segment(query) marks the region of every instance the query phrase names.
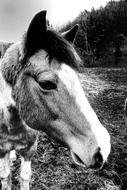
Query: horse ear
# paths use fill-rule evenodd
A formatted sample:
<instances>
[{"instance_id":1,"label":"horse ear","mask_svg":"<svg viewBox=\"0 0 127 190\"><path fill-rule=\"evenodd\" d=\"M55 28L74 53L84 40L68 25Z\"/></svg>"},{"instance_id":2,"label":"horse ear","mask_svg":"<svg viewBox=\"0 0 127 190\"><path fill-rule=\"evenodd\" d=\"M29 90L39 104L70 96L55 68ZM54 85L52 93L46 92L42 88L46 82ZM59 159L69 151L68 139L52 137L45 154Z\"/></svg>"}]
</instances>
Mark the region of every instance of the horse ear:
<instances>
[{"instance_id":1,"label":"horse ear","mask_svg":"<svg viewBox=\"0 0 127 190\"><path fill-rule=\"evenodd\" d=\"M46 22L46 15L47 11L43 10L45 11L42 11L36 14L33 18L28 28L26 35L25 47L27 51L28 56L30 54L36 53L34 52L39 49L43 41L44 38L45 40L46 29L47 31Z\"/></svg>"},{"instance_id":2,"label":"horse ear","mask_svg":"<svg viewBox=\"0 0 127 190\"><path fill-rule=\"evenodd\" d=\"M62 34L63 37L68 41L72 43L74 43L75 38L79 27L79 25L77 24L69 30L63 33Z\"/></svg>"}]
</instances>

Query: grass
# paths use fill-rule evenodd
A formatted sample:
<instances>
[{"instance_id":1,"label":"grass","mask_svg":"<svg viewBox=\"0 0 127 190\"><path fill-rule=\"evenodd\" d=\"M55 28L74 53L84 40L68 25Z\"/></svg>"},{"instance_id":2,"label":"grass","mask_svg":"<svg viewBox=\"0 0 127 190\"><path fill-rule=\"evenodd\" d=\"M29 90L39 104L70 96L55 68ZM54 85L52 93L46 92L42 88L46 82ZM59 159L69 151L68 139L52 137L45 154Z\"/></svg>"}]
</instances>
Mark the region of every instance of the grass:
<instances>
[{"instance_id":1,"label":"grass","mask_svg":"<svg viewBox=\"0 0 127 190\"><path fill-rule=\"evenodd\" d=\"M103 170L98 172L86 171L85 169L74 164L70 155L70 153L67 149L62 147L56 142L48 138L44 133L40 135L38 149L36 155L32 159L32 166L33 172L31 184L31 189L34 190L127 190L127 128L124 121L124 101L127 94L127 68L86 68L85 72L79 76L80 78L85 92L93 108L94 109L103 125L107 128L111 136L112 150L107 162L105 165Z\"/></svg>"}]
</instances>

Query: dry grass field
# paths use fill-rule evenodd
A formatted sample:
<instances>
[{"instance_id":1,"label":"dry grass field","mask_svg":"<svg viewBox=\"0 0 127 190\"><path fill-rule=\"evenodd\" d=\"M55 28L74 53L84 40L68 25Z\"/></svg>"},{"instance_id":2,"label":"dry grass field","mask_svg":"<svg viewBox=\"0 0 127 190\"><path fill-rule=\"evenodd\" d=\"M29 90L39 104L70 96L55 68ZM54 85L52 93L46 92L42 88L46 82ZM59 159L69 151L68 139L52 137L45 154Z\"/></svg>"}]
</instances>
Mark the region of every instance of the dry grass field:
<instances>
[{"instance_id":1,"label":"dry grass field","mask_svg":"<svg viewBox=\"0 0 127 190\"><path fill-rule=\"evenodd\" d=\"M93 108L94 109L103 125L107 128L111 136L112 150L107 162L104 167L102 171L94 172L90 170L88 171L74 164L70 155L69 151L56 142L48 138L45 134L41 134L39 140L38 149L36 155L32 159L32 166L33 172L31 184L31 190L127 190L127 126L125 126L124 113L124 102L127 95L127 68L86 68L85 72L82 74L80 76L84 90ZM19 158L12 168L14 170L13 181L16 186L16 181L18 176L15 170L19 171L19 166L20 160ZM18 189L18 182L16 187L12 188L15 190Z\"/></svg>"}]
</instances>

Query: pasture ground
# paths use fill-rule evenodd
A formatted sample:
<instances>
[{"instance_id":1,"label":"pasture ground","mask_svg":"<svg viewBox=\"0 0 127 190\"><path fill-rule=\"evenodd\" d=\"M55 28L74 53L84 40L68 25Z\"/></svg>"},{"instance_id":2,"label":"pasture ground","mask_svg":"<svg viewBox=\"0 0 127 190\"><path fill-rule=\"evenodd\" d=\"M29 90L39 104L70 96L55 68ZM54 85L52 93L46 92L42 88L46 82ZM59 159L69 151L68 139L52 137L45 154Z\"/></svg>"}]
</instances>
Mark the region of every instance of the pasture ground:
<instances>
[{"instance_id":1,"label":"pasture ground","mask_svg":"<svg viewBox=\"0 0 127 190\"><path fill-rule=\"evenodd\" d=\"M103 171L93 172L91 170L87 171L81 167L74 164L70 155L70 153L67 149L60 146L57 142L53 141L46 136L46 134L41 134L39 139L39 143L37 153L32 159L32 165L33 171L31 187L32 190L127 190L127 126L125 126L124 113L124 102L127 95L127 68L86 68L85 72L82 74L80 76L84 90L93 108L94 109L103 125L107 128L111 136L112 150L107 162L104 167ZM17 160L18 164L20 162Z\"/></svg>"}]
</instances>

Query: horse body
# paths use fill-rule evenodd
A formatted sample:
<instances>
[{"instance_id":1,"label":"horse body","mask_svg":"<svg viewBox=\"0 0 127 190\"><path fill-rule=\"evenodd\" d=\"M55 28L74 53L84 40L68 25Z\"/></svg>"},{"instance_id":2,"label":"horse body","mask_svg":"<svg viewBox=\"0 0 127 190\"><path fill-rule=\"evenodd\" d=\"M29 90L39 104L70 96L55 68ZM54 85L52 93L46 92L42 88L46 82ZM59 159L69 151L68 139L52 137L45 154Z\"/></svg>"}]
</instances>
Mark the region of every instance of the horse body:
<instances>
[{"instance_id":1,"label":"horse body","mask_svg":"<svg viewBox=\"0 0 127 190\"><path fill-rule=\"evenodd\" d=\"M10 164L11 151L14 150L18 151L22 156L21 163L21 182L22 184L21 189L28 189L29 184L30 183L25 181L29 181L31 174L31 168L30 161L29 161L24 164L24 158L31 158L36 149L38 132L28 127L22 119L20 118L18 109L16 108L16 104L13 99L11 95L12 93L12 89L10 86L4 79L1 71L0 73L0 174L1 180L2 190L7 190L11 189L11 184L9 180L10 170ZM25 175L27 172L27 176Z\"/></svg>"},{"instance_id":2,"label":"horse body","mask_svg":"<svg viewBox=\"0 0 127 190\"><path fill-rule=\"evenodd\" d=\"M101 168L106 160L110 151L110 137L106 129L102 125L87 100L76 73L77 63L81 60L72 45L77 30L77 26L70 31L61 36L51 31L46 29L46 12L42 11L34 17L23 39L18 43L11 46L7 51L1 65L0 80L1 87L0 96L1 100L0 105L1 114L0 123L0 175L2 179L2 189L11 189L10 184L7 183L10 172L9 167L9 152L14 149L20 153L22 157L21 162L21 190L29 190L29 185L31 174L31 158L36 150L39 130L43 131L57 140L65 144L71 151L73 160L78 164L86 168L91 167L97 169ZM6 175L4 173L6 167Z\"/></svg>"}]
</instances>

